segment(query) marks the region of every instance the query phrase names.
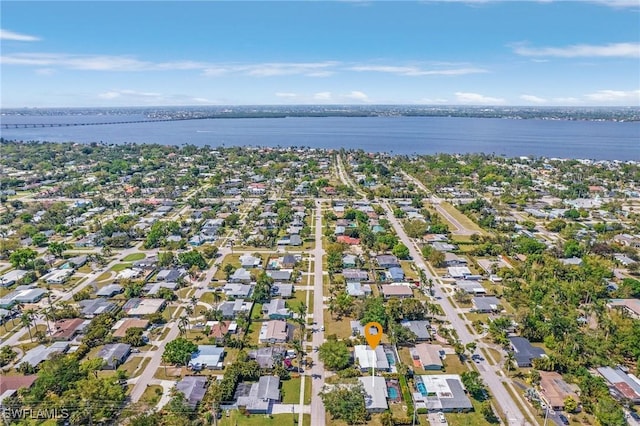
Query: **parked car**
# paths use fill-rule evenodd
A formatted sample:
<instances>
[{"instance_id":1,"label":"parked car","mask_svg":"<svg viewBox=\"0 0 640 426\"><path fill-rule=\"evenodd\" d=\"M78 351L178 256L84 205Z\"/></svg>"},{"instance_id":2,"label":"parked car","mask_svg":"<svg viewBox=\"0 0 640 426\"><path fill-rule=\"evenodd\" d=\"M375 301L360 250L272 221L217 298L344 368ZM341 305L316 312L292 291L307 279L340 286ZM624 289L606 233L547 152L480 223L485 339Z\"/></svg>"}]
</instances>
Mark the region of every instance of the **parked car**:
<instances>
[{"instance_id":1,"label":"parked car","mask_svg":"<svg viewBox=\"0 0 640 426\"><path fill-rule=\"evenodd\" d=\"M559 417L560 421L565 425L569 425L569 421L567 417L562 414L560 414Z\"/></svg>"},{"instance_id":2,"label":"parked car","mask_svg":"<svg viewBox=\"0 0 640 426\"><path fill-rule=\"evenodd\" d=\"M438 413L439 417L441 423L446 423L446 419L443 413L441 412Z\"/></svg>"}]
</instances>

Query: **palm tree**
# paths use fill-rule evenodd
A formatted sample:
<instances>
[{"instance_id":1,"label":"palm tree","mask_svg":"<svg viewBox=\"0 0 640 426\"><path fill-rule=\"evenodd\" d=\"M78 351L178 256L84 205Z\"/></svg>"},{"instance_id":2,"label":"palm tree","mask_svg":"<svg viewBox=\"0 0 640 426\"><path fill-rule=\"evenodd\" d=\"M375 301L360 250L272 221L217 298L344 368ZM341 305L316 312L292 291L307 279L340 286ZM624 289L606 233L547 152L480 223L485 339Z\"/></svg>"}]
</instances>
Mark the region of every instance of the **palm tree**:
<instances>
[{"instance_id":1,"label":"palm tree","mask_svg":"<svg viewBox=\"0 0 640 426\"><path fill-rule=\"evenodd\" d=\"M216 292L211 293L213 294L214 309L218 309L218 305L222 299L221 293Z\"/></svg>"},{"instance_id":2,"label":"palm tree","mask_svg":"<svg viewBox=\"0 0 640 426\"><path fill-rule=\"evenodd\" d=\"M515 359L515 356L512 350L509 351L508 350L505 358L505 362L507 370L508 371L512 371Z\"/></svg>"},{"instance_id":3,"label":"palm tree","mask_svg":"<svg viewBox=\"0 0 640 426\"><path fill-rule=\"evenodd\" d=\"M30 327L33 325L34 321L34 317L35 311L31 309L29 309L21 315L21 319L20 319L23 326L27 327L31 342L33 342L33 338L32 333Z\"/></svg>"},{"instance_id":4,"label":"palm tree","mask_svg":"<svg viewBox=\"0 0 640 426\"><path fill-rule=\"evenodd\" d=\"M296 353L296 355L298 358L298 373L300 373L300 367L303 361L304 352L303 351L303 347L301 343L301 340L300 342L296 341L293 341L292 344L293 348Z\"/></svg>"},{"instance_id":5,"label":"palm tree","mask_svg":"<svg viewBox=\"0 0 640 426\"><path fill-rule=\"evenodd\" d=\"M179 325L181 326L186 330L190 323L189 322L188 316L184 315L182 315L179 320Z\"/></svg>"}]
</instances>

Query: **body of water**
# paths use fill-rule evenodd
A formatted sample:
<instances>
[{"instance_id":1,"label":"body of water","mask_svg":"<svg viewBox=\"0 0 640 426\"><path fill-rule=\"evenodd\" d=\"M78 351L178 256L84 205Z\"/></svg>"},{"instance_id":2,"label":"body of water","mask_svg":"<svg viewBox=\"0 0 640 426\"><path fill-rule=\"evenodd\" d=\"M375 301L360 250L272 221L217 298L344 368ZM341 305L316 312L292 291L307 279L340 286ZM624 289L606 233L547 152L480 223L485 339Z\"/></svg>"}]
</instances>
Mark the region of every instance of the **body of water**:
<instances>
[{"instance_id":1,"label":"body of water","mask_svg":"<svg viewBox=\"0 0 640 426\"><path fill-rule=\"evenodd\" d=\"M187 144L218 146L264 146L362 149L371 152L385 152L396 154L471 153L492 153L509 156L534 156L620 160L640 160L640 122L536 120L442 117L305 117L295 118L207 119L148 123L114 124L90 126L16 129L1 129L0 136L7 139L28 141L33 140L59 142L149 143L177 145ZM19 116L7 115L2 117L2 124L27 123L66 123L144 120L143 116L68 115L58 116Z\"/></svg>"}]
</instances>

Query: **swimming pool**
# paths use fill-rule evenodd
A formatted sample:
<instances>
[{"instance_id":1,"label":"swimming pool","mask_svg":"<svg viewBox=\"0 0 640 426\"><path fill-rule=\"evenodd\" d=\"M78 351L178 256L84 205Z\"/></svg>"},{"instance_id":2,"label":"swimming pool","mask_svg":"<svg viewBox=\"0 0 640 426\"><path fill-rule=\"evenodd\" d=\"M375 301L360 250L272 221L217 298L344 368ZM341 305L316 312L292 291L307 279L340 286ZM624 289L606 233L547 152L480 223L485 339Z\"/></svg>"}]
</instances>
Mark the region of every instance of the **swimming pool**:
<instances>
[{"instance_id":1,"label":"swimming pool","mask_svg":"<svg viewBox=\"0 0 640 426\"><path fill-rule=\"evenodd\" d=\"M416 385L415 384L417 390L424 396L428 395L427 394L427 392L425 384L421 382L417 382Z\"/></svg>"},{"instance_id":2,"label":"swimming pool","mask_svg":"<svg viewBox=\"0 0 640 426\"><path fill-rule=\"evenodd\" d=\"M395 363L395 358L393 354L389 352L385 352L386 357L390 366L394 366L396 362Z\"/></svg>"},{"instance_id":3,"label":"swimming pool","mask_svg":"<svg viewBox=\"0 0 640 426\"><path fill-rule=\"evenodd\" d=\"M389 399L393 399L392 400L398 399L399 395L398 390L394 387L388 387L388 393Z\"/></svg>"}]
</instances>

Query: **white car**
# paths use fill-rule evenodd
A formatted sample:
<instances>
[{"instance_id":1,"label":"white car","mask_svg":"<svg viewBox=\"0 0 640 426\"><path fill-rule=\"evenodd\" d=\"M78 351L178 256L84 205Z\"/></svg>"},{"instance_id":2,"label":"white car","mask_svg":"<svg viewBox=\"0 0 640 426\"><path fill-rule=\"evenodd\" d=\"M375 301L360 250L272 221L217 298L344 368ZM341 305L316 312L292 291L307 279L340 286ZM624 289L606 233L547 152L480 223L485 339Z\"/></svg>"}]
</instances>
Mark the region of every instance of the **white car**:
<instances>
[{"instance_id":1,"label":"white car","mask_svg":"<svg viewBox=\"0 0 640 426\"><path fill-rule=\"evenodd\" d=\"M439 412L438 415L441 423L445 423L447 422L445 417L443 413L441 412Z\"/></svg>"}]
</instances>

